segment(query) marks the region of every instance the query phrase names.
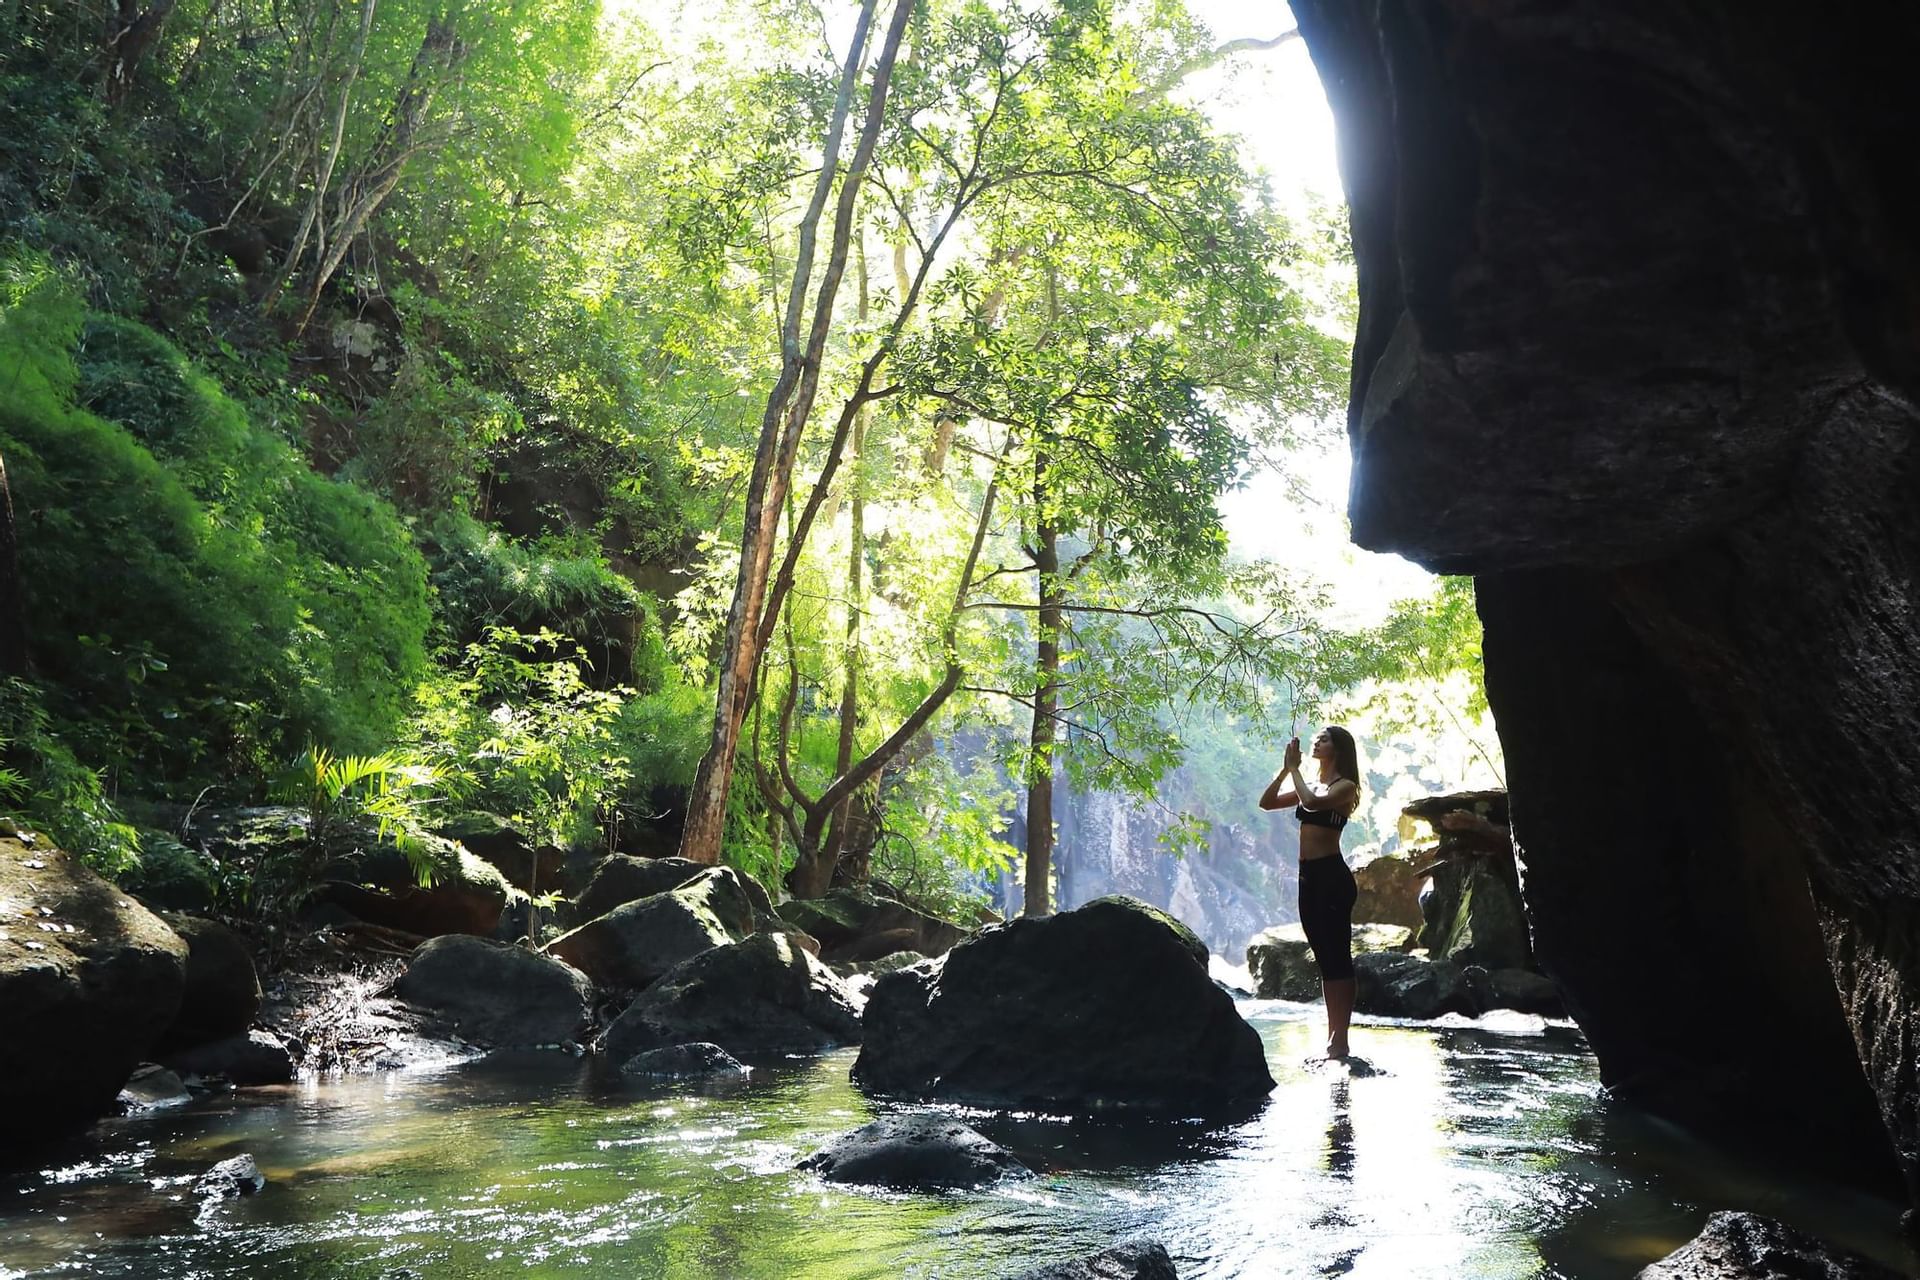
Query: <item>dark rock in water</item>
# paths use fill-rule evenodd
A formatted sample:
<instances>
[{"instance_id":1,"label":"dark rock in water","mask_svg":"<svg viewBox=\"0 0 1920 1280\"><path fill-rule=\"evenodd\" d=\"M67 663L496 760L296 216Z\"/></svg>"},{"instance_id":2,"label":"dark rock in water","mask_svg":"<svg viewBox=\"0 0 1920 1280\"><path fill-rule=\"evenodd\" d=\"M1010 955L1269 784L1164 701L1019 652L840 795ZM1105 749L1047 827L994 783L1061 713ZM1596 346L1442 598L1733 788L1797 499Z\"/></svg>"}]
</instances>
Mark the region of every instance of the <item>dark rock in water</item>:
<instances>
[{"instance_id":1,"label":"dark rock in water","mask_svg":"<svg viewBox=\"0 0 1920 1280\"><path fill-rule=\"evenodd\" d=\"M857 1003L842 982L810 955L780 935L756 934L744 941L714 948L683 962L636 998L605 1032L603 1049L618 1062L645 1050L700 1041L714 1042L735 1056L751 1060L817 1052L840 1045L860 1042L862 1031Z\"/></svg>"},{"instance_id":2,"label":"dark rock in water","mask_svg":"<svg viewBox=\"0 0 1920 1280\"><path fill-rule=\"evenodd\" d=\"M621 1065L621 1073L632 1076L670 1079L704 1077L746 1077L751 1070L718 1045L708 1042L691 1042L645 1051L634 1055Z\"/></svg>"},{"instance_id":3,"label":"dark rock in water","mask_svg":"<svg viewBox=\"0 0 1920 1280\"><path fill-rule=\"evenodd\" d=\"M45 840L26 845L17 835L0 839L0 1000L6 1027L0 1037L0 1092L31 1104L16 1108L8 1121L16 1133L43 1133L83 1124L110 1110L121 1087L180 1009L188 947L162 920Z\"/></svg>"},{"instance_id":4,"label":"dark rock in water","mask_svg":"<svg viewBox=\"0 0 1920 1280\"><path fill-rule=\"evenodd\" d=\"M591 987L583 973L558 960L510 944L464 936L449 936L428 941L415 951L394 990L405 1001L444 1016L464 1038L497 1046L555 1044L573 1038L588 1021Z\"/></svg>"},{"instance_id":5,"label":"dark rock in water","mask_svg":"<svg viewBox=\"0 0 1920 1280\"><path fill-rule=\"evenodd\" d=\"M545 894L560 889L565 857L564 850L551 844L537 845L526 832L498 815L476 812L459 816L439 827L435 834L460 845L496 869L515 888L528 893Z\"/></svg>"},{"instance_id":6,"label":"dark rock in water","mask_svg":"<svg viewBox=\"0 0 1920 1280\"><path fill-rule=\"evenodd\" d=\"M254 1195L265 1189L266 1180L252 1156L244 1154L220 1161L194 1182L194 1194L205 1198L216 1199Z\"/></svg>"},{"instance_id":7,"label":"dark rock in water","mask_svg":"<svg viewBox=\"0 0 1920 1280\"><path fill-rule=\"evenodd\" d=\"M155 1048L162 1054L244 1033L260 1011L262 994L250 948L236 933L215 921L172 913L163 919L188 946L181 1008Z\"/></svg>"},{"instance_id":8,"label":"dark rock in water","mask_svg":"<svg viewBox=\"0 0 1920 1280\"><path fill-rule=\"evenodd\" d=\"M116 1099L119 1108L125 1115L181 1107L191 1101L191 1095L177 1074L157 1064L148 1063L137 1067L122 1087Z\"/></svg>"},{"instance_id":9,"label":"dark rock in water","mask_svg":"<svg viewBox=\"0 0 1920 1280\"><path fill-rule=\"evenodd\" d=\"M1699 1236L1669 1256L1637 1273L1637 1280L1893 1280L1902 1274L1854 1253L1829 1244L1774 1219L1754 1214L1725 1211L1713 1213Z\"/></svg>"},{"instance_id":10,"label":"dark rock in water","mask_svg":"<svg viewBox=\"0 0 1920 1280\"><path fill-rule=\"evenodd\" d=\"M1193 1115L1219 1114L1255 1105L1273 1088L1258 1035L1208 975L1206 949L1193 934L1164 913L1134 900L1108 897L1050 918L1025 918L985 930L948 953L938 965L924 964L880 977L868 998L864 1045L852 1073L857 1084L883 1094L1013 1107L1076 1111L1114 1109Z\"/></svg>"},{"instance_id":11,"label":"dark rock in water","mask_svg":"<svg viewBox=\"0 0 1920 1280\"><path fill-rule=\"evenodd\" d=\"M776 909L780 918L819 940L822 958L829 962L874 960L892 952L912 950L925 955L940 955L967 936L967 929L915 909L882 893L840 886L819 899L794 899Z\"/></svg>"},{"instance_id":12,"label":"dark rock in water","mask_svg":"<svg viewBox=\"0 0 1920 1280\"><path fill-rule=\"evenodd\" d=\"M1355 956L1356 1010L1365 1014L1430 1020L1447 1013L1471 1014L1476 1012L1466 977L1460 967L1446 960L1434 961L1401 953L1372 953Z\"/></svg>"},{"instance_id":13,"label":"dark rock in water","mask_svg":"<svg viewBox=\"0 0 1920 1280\"><path fill-rule=\"evenodd\" d=\"M1296 923L1266 929L1247 943L1246 964L1255 984L1254 995L1259 998L1307 1002L1322 999L1321 975L1306 939L1304 927ZM1403 952L1411 946L1412 930L1404 926L1355 923L1350 930L1354 955L1366 952Z\"/></svg>"},{"instance_id":14,"label":"dark rock in water","mask_svg":"<svg viewBox=\"0 0 1920 1280\"><path fill-rule=\"evenodd\" d=\"M752 927L751 907L741 887L741 878L729 868L707 868L693 879L675 889L623 905L559 937L546 950L585 972L597 985L613 988L643 988L683 961L715 947L740 940Z\"/></svg>"},{"instance_id":15,"label":"dark rock in water","mask_svg":"<svg viewBox=\"0 0 1920 1280\"><path fill-rule=\"evenodd\" d=\"M1135 1242L1121 1245L1081 1260L1049 1264L1018 1273L1013 1280L1178 1280L1178 1275L1171 1258L1164 1247L1156 1242Z\"/></svg>"},{"instance_id":16,"label":"dark rock in water","mask_svg":"<svg viewBox=\"0 0 1920 1280\"><path fill-rule=\"evenodd\" d=\"M918 1114L884 1116L835 1140L799 1163L798 1168L818 1173L826 1181L880 1186L900 1190L943 1190L974 1189L1010 1176L1027 1176L1030 1172L1014 1155L967 1125L948 1117Z\"/></svg>"},{"instance_id":17,"label":"dark rock in water","mask_svg":"<svg viewBox=\"0 0 1920 1280\"><path fill-rule=\"evenodd\" d=\"M1920 221L1912 216L1911 148L1890 141L1920 135L1920 104L1883 86L1907 82L1920 51L1920 12L1910 5L1833 6L1806 22L1801 5L1536 6L1299 0L1292 7L1338 122L1361 291L1348 428L1355 455L1350 510L1356 542L1477 579L1488 693L1502 738L1536 950L1596 1052L1604 1079L1627 1100L1778 1158L1886 1188L1897 1153L1920 1193L1920 798L1920 612L1911 605L1920 545L1914 442L1920 434Z\"/></svg>"},{"instance_id":18,"label":"dark rock in water","mask_svg":"<svg viewBox=\"0 0 1920 1280\"><path fill-rule=\"evenodd\" d=\"M237 1087L286 1083L294 1077L295 1065L288 1049L279 1037L268 1031L254 1030L165 1055L165 1066L182 1076L222 1077Z\"/></svg>"},{"instance_id":19,"label":"dark rock in water","mask_svg":"<svg viewBox=\"0 0 1920 1280\"><path fill-rule=\"evenodd\" d=\"M1504 1009L1547 1017L1565 1017L1565 1007L1552 980L1530 970L1512 969L1487 970L1477 966L1466 966L1463 970L1475 1012Z\"/></svg>"}]
</instances>

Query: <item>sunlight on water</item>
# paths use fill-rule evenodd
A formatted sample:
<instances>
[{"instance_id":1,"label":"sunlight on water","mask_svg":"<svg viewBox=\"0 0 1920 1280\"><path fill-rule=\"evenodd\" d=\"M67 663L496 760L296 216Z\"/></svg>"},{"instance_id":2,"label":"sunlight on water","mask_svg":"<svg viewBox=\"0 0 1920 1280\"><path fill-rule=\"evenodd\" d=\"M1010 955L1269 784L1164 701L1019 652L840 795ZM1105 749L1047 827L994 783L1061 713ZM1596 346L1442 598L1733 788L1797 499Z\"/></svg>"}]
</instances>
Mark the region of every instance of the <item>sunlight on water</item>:
<instances>
[{"instance_id":1,"label":"sunlight on water","mask_svg":"<svg viewBox=\"0 0 1920 1280\"><path fill-rule=\"evenodd\" d=\"M1145 1234L1168 1244L1187 1280L1307 1277L1624 1277L1689 1238L1712 1207L1764 1208L1903 1264L1891 1206L1796 1186L1703 1153L1679 1135L1607 1106L1577 1032L1522 1018L1491 1028L1363 1025L1353 1042L1373 1070L1349 1073L1304 1062L1319 1031L1316 1012L1274 1002L1242 1005L1263 1034L1279 1085L1268 1107L1245 1124L1125 1126L1039 1117L969 1117L1042 1175L974 1196L905 1196L829 1187L791 1167L824 1139L864 1122L874 1108L846 1083L849 1051L700 1092L637 1088L558 1055L527 1055L448 1070L294 1086L145 1119L110 1122L0 1186L0 1280L53 1276L388 1280L618 1276L728 1280L994 1277ZM245 1150L270 1178L265 1194L200 1210L189 1185L198 1169Z\"/></svg>"}]
</instances>

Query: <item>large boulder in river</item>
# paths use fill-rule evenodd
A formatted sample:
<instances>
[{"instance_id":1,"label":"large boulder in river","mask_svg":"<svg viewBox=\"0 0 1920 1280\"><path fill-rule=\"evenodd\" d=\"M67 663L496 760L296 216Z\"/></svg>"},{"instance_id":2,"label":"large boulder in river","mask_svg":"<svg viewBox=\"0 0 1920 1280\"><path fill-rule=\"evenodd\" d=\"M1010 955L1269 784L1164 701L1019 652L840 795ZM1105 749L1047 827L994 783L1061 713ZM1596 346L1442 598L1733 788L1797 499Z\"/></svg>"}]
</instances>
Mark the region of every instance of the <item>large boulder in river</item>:
<instances>
[{"instance_id":1,"label":"large boulder in river","mask_svg":"<svg viewBox=\"0 0 1920 1280\"><path fill-rule=\"evenodd\" d=\"M782 935L762 933L740 942L710 949L680 964L642 993L607 1029L602 1047L607 1054L621 1063L648 1049L704 1041L716 1044L735 1056L752 1061L815 1052L860 1041L862 1030L858 1003L844 984L817 960Z\"/></svg>"},{"instance_id":2,"label":"large boulder in river","mask_svg":"<svg viewBox=\"0 0 1920 1280\"><path fill-rule=\"evenodd\" d=\"M647 858L614 853L597 864L590 880L573 905L573 918L581 923L605 914L626 903L668 892L699 876L715 871L726 871L735 880L750 910L747 918L728 921L742 933L751 931L756 920L772 916L775 910L766 889L753 878L733 868L719 868L678 857Z\"/></svg>"},{"instance_id":3,"label":"large boulder in river","mask_svg":"<svg viewBox=\"0 0 1920 1280\"><path fill-rule=\"evenodd\" d=\"M87 1122L110 1109L122 1085L179 1011L189 947L159 918L59 849L0 836L0 1016L6 1020L0 1039L0 1091L18 1102L7 1121L15 1132L50 1131Z\"/></svg>"},{"instance_id":4,"label":"large boulder in river","mask_svg":"<svg viewBox=\"0 0 1920 1280\"><path fill-rule=\"evenodd\" d=\"M965 1124L949 1116L921 1114L885 1115L831 1142L799 1163L798 1168L817 1173L824 1181L879 1186L897 1190L926 1191L975 1189L1011 1176L1027 1176L1030 1172L1013 1154Z\"/></svg>"},{"instance_id":5,"label":"large boulder in river","mask_svg":"<svg viewBox=\"0 0 1920 1280\"><path fill-rule=\"evenodd\" d=\"M1674 1253L1638 1272L1635 1280L1892 1280L1904 1274L1816 1238L1776 1220L1756 1214L1723 1211L1712 1214L1699 1235Z\"/></svg>"},{"instance_id":6,"label":"large boulder in river","mask_svg":"<svg viewBox=\"0 0 1920 1280\"><path fill-rule=\"evenodd\" d=\"M1273 1088L1259 1036L1207 974L1207 949L1188 929L1156 909L1130 898L1104 898L1053 917L1020 919L985 930L936 961L884 975L869 994L863 1047L852 1073L857 1084L881 1094L1050 1111L1132 1110L1194 1116L1224 1113L1256 1104Z\"/></svg>"},{"instance_id":7,"label":"large boulder in river","mask_svg":"<svg viewBox=\"0 0 1920 1280\"><path fill-rule=\"evenodd\" d=\"M914 951L928 956L942 954L968 935L968 929L918 910L888 895L868 889L842 886L817 899L793 899L776 909L780 918L818 940L822 959L830 963L873 961L893 952Z\"/></svg>"},{"instance_id":8,"label":"large boulder in river","mask_svg":"<svg viewBox=\"0 0 1920 1280\"><path fill-rule=\"evenodd\" d=\"M1309 1002L1322 998L1321 976L1301 924L1295 923L1267 928L1248 942L1245 961L1253 979L1256 998ZM1351 926L1352 949L1355 955L1365 952L1404 952L1411 946L1413 934L1406 926L1357 923Z\"/></svg>"},{"instance_id":9,"label":"large boulder in river","mask_svg":"<svg viewBox=\"0 0 1920 1280\"><path fill-rule=\"evenodd\" d=\"M188 946L183 993L179 1011L155 1047L163 1054L237 1035L244 1035L261 1008L262 993L250 948L240 936L214 920L171 913L162 919Z\"/></svg>"},{"instance_id":10,"label":"large boulder in river","mask_svg":"<svg viewBox=\"0 0 1920 1280\"><path fill-rule=\"evenodd\" d=\"M428 940L414 952L394 991L409 1003L442 1015L466 1039L501 1046L555 1044L575 1038L588 1020L592 987L581 972L558 960L498 941L457 935Z\"/></svg>"},{"instance_id":11,"label":"large boulder in river","mask_svg":"<svg viewBox=\"0 0 1920 1280\"><path fill-rule=\"evenodd\" d=\"M729 868L709 868L678 888L622 905L552 941L546 950L587 974L600 987L637 989L652 983L681 962L710 949L740 940L752 926L751 906L740 888L739 877Z\"/></svg>"},{"instance_id":12,"label":"large boulder in river","mask_svg":"<svg viewBox=\"0 0 1920 1280\"><path fill-rule=\"evenodd\" d=\"M1920 426L1920 240L1907 139L1920 135L1920 97L1886 93L1920 61L1920 12L1910 5L1634 5L1503 5L1454 0L1293 0L1292 9L1337 119L1360 290L1348 425L1354 456L1349 512L1356 543L1476 580L1488 695L1501 738L1537 961L1557 982L1616 1095L1731 1143L1763 1144L1768 1157L1887 1187L1897 1158L1920 1191L1920 807L1920 610L1913 607L1920 524L1913 479Z\"/></svg>"}]
</instances>

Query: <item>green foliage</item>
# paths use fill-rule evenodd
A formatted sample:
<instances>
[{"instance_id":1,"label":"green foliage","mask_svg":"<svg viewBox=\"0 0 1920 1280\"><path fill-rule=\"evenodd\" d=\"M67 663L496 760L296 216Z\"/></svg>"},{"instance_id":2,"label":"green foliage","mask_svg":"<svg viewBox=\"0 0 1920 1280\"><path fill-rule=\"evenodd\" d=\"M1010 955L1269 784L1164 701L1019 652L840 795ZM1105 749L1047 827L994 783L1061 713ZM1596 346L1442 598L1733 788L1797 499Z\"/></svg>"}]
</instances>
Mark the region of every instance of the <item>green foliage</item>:
<instances>
[{"instance_id":1,"label":"green foliage","mask_svg":"<svg viewBox=\"0 0 1920 1280\"><path fill-rule=\"evenodd\" d=\"M314 474L281 439L253 427L242 410L163 339L128 321L97 317L80 330L78 305L43 260L16 254L0 260L0 446L7 460L21 534L20 558L34 659L82 755L153 778L190 780L258 768L290 739L313 735L353 744L369 744L389 733L423 661L428 612L424 566L392 511L365 494Z\"/></svg>"},{"instance_id":2,"label":"green foliage","mask_svg":"<svg viewBox=\"0 0 1920 1280\"><path fill-rule=\"evenodd\" d=\"M610 569L598 549L555 539L529 545L459 514L437 520L424 539L444 625L451 642L463 648L485 638L490 631L501 628L522 633L551 632L566 638L586 657L600 684L631 682L645 689L656 687L661 677L658 629L652 625L640 593L629 582Z\"/></svg>"},{"instance_id":3,"label":"green foliage","mask_svg":"<svg viewBox=\"0 0 1920 1280\"><path fill-rule=\"evenodd\" d=\"M617 727L631 691L594 689L586 679L583 654L569 639L549 630L526 634L495 625L466 649L461 665L419 686L413 750L437 763L464 804L500 814L527 828L537 841L562 844L589 842L617 817L617 803L634 776Z\"/></svg>"},{"instance_id":4,"label":"green foliage","mask_svg":"<svg viewBox=\"0 0 1920 1280\"><path fill-rule=\"evenodd\" d=\"M132 871L141 863L142 839L107 797L99 773L84 766L55 732L37 689L20 679L0 679L0 813L17 819L104 874L114 877Z\"/></svg>"},{"instance_id":5,"label":"green foliage","mask_svg":"<svg viewBox=\"0 0 1920 1280\"><path fill-rule=\"evenodd\" d=\"M436 864L421 835L423 806L431 800L430 790L440 781L440 774L430 766L407 761L391 751L364 756L337 756L322 746L310 745L286 770L275 789L275 800L304 810L309 843L323 854L335 838L351 824L373 823L381 840L389 840L406 856L423 886L431 884Z\"/></svg>"}]
</instances>

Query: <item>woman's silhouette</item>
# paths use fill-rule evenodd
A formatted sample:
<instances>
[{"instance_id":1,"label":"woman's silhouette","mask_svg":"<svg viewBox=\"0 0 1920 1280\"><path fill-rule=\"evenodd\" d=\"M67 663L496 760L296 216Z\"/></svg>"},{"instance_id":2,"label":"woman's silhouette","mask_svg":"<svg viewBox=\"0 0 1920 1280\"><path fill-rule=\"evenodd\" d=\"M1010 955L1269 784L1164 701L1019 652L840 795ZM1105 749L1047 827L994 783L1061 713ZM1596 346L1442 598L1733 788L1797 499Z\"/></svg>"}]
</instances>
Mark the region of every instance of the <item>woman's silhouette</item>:
<instances>
[{"instance_id":1,"label":"woman's silhouette","mask_svg":"<svg viewBox=\"0 0 1920 1280\"><path fill-rule=\"evenodd\" d=\"M1352 875L1340 853L1340 832L1359 803L1357 750L1351 734L1337 726L1327 726L1312 742L1312 754L1318 766L1317 785L1309 785L1299 773L1302 756L1298 737L1288 741L1281 770L1259 799L1260 808L1270 810L1293 808L1300 827L1299 914L1310 947L1321 974L1328 1019L1327 1057L1340 1060L1349 1057L1348 1035L1354 1001L1354 972L1351 951L1351 916L1358 892Z\"/></svg>"}]
</instances>

